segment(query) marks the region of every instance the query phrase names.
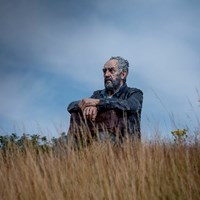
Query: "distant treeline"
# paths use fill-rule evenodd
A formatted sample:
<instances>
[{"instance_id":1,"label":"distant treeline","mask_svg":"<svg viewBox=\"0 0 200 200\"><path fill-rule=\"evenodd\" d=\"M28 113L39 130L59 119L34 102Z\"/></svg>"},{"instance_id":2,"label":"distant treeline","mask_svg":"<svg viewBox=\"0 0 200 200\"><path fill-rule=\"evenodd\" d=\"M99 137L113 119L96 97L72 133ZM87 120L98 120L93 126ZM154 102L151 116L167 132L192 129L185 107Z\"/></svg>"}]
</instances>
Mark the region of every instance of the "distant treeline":
<instances>
[{"instance_id":1,"label":"distant treeline","mask_svg":"<svg viewBox=\"0 0 200 200\"><path fill-rule=\"evenodd\" d=\"M66 133L64 132L62 132L59 138L52 137L49 141L46 136L42 136L39 134L28 134L24 133L20 136L19 136L15 133L13 133L9 135L0 136L0 150L8 150L14 148L12 147L18 148L23 151L24 150L28 147L34 147L34 149L39 150L48 150L53 147L57 146L62 142L66 140Z\"/></svg>"}]
</instances>

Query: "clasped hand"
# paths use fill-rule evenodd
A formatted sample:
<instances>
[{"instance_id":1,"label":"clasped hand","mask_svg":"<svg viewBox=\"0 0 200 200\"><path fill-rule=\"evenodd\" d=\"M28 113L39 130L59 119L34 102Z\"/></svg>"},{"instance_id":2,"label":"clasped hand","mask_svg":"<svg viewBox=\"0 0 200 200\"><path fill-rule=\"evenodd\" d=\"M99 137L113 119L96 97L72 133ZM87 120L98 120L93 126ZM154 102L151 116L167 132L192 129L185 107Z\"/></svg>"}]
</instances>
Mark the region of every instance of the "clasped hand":
<instances>
[{"instance_id":1,"label":"clasped hand","mask_svg":"<svg viewBox=\"0 0 200 200\"><path fill-rule=\"evenodd\" d=\"M83 116L87 119L94 121L95 121L97 114L98 110L97 112L97 105L98 105L100 100L98 99L86 98L88 99L84 99L80 101L79 106L81 109L83 113Z\"/></svg>"}]
</instances>

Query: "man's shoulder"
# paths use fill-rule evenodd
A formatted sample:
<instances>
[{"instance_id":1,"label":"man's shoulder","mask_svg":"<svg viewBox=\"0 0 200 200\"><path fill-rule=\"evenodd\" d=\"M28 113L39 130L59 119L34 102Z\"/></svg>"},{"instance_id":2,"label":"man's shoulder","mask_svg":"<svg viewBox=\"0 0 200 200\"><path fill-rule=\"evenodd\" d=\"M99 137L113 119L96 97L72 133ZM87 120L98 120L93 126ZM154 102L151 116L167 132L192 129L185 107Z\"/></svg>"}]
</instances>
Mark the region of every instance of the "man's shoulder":
<instances>
[{"instance_id":1,"label":"man's shoulder","mask_svg":"<svg viewBox=\"0 0 200 200\"><path fill-rule=\"evenodd\" d=\"M103 92L103 88L102 90L97 90L93 92L92 98L99 98Z\"/></svg>"},{"instance_id":2,"label":"man's shoulder","mask_svg":"<svg viewBox=\"0 0 200 200\"><path fill-rule=\"evenodd\" d=\"M100 90L96 90L92 93L102 93L104 89Z\"/></svg>"},{"instance_id":3,"label":"man's shoulder","mask_svg":"<svg viewBox=\"0 0 200 200\"><path fill-rule=\"evenodd\" d=\"M133 93L139 93L143 94L143 91L141 89L133 87L128 87L127 85L127 88L128 92Z\"/></svg>"}]
</instances>

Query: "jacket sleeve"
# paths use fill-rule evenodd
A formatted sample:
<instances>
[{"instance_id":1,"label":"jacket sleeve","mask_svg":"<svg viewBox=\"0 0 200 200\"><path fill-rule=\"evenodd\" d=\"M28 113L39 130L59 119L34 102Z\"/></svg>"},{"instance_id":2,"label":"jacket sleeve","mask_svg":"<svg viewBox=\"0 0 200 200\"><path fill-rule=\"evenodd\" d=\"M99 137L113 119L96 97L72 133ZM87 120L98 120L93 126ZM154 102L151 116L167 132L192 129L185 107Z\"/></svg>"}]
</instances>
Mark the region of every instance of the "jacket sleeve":
<instances>
[{"instance_id":1,"label":"jacket sleeve","mask_svg":"<svg viewBox=\"0 0 200 200\"><path fill-rule=\"evenodd\" d=\"M80 101L81 100L79 100L71 102L67 108L67 109L69 113L76 112L80 111L80 109L78 105ZM97 98L95 99L99 98L99 94L100 92L99 91L95 91L90 98Z\"/></svg>"},{"instance_id":2,"label":"jacket sleeve","mask_svg":"<svg viewBox=\"0 0 200 200\"><path fill-rule=\"evenodd\" d=\"M68 112L70 113L79 111L79 109L80 109L78 105L80 101L75 101L71 102L67 108Z\"/></svg>"},{"instance_id":3,"label":"jacket sleeve","mask_svg":"<svg viewBox=\"0 0 200 200\"><path fill-rule=\"evenodd\" d=\"M142 109L143 95L142 91L138 89L136 90L131 91L127 99L107 98L106 99L102 98L101 97L100 102L98 106L98 110L107 110L114 109L124 111L133 112L137 112L141 110Z\"/></svg>"}]
</instances>

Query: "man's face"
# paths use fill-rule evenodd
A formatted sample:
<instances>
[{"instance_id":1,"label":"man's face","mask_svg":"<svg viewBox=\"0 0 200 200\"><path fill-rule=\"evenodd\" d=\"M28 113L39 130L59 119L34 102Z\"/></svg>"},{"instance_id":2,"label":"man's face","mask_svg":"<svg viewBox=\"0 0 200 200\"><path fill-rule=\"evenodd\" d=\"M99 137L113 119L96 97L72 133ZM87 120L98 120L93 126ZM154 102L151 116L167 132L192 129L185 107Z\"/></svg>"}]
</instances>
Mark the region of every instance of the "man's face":
<instances>
[{"instance_id":1,"label":"man's face","mask_svg":"<svg viewBox=\"0 0 200 200\"><path fill-rule=\"evenodd\" d=\"M104 77L104 82L105 88L109 91L115 92L121 85L122 81L120 75L120 70L118 68L118 61L113 59L114 60L110 60L106 62L103 69Z\"/></svg>"}]
</instances>

